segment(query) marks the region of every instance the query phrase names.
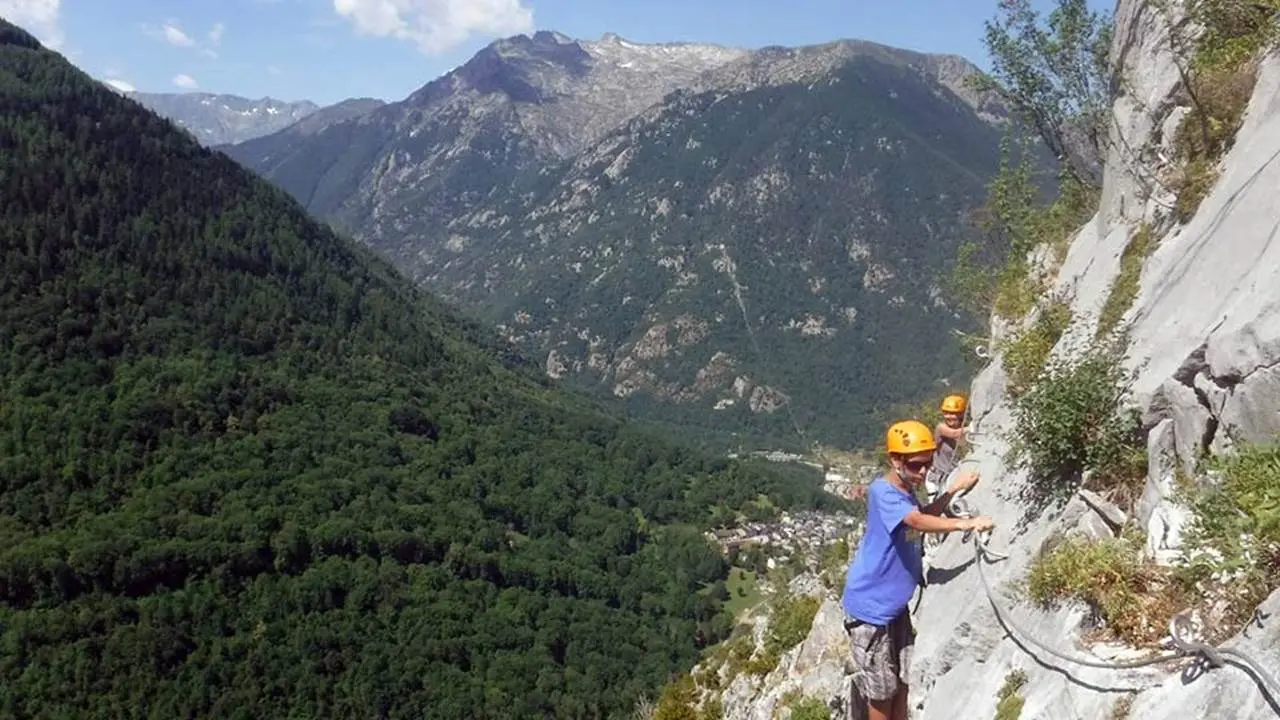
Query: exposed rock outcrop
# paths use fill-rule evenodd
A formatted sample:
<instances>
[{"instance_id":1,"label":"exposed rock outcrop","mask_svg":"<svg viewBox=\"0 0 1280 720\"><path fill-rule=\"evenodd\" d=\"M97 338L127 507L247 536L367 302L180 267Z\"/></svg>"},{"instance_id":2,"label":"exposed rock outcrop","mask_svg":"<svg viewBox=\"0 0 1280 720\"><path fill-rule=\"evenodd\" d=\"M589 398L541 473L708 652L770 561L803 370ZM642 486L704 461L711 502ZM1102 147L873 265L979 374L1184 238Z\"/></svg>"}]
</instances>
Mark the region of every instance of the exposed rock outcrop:
<instances>
[{"instance_id":1,"label":"exposed rock outcrop","mask_svg":"<svg viewBox=\"0 0 1280 720\"><path fill-rule=\"evenodd\" d=\"M1201 718L1220 717L1243 718L1273 718L1280 714L1276 706L1269 704L1250 676L1234 666L1227 666L1202 675L1194 667L1186 674L1167 678L1159 686L1138 696L1130 709L1130 718ZM1271 596L1259 609L1264 622L1251 626L1226 646L1247 653L1262 663L1274 677L1277 667L1277 650L1280 646L1280 621L1275 620L1280 612L1280 592Z\"/></svg>"},{"instance_id":2,"label":"exposed rock outcrop","mask_svg":"<svg viewBox=\"0 0 1280 720\"><path fill-rule=\"evenodd\" d=\"M848 677L846 665L848 654L848 636L843 629L843 612L835 599L826 598L815 616L810 633L801 644L784 654L777 668L763 678L743 674L736 677L722 695L725 720L772 720L788 698L797 696L817 698L841 710L848 695Z\"/></svg>"},{"instance_id":3,"label":"exposed rock outcrop","mask_svg":"<svg viewBox=\"0 0 1280 720\"><path fill-rule=\"evenodd\" d=\"M792 704L800 700L816 701L830 708L833 718L843 717L848 708L851 689L848 662L848 635L843 626L844 614L839 604L836 590L827 586L818 574L806 572L792 579L785 590L786 598L817 598L820 602L808 633L800 643L782 653L776 666L763 675L735 671L721 665L717 671L725 685L718 696L725 720L771 720L784 716ZM765 637L774 618L762 612L752 618L757 656L765 643ZM856 547L856 538L861 535L860 527L848 536L850 548Z\"/></svg>"},{"instance_id":4,"label":"exposed rock outcrop","mask_svg":"<svg viewBox=\"0 0 1280 720\"><path fill-rule=\"evenodd\" d=\"M1146 489L1135 507L1136 521L1147 533L1147 553L1160 563L1174 560L1188 515L1175 501L1174 478L1179 469L1193 474L1204 452L1220 452L1241 441L1273 440L1280 428L1280 207L1274 201L1280 170L1280 56L1264 58L1243 127L1223 161L1221 176L1190 221L1167 230L1142 268L1139 294L1124 319L1129 331L1128 366L1135 371L1134 398L1147 426L1149 470ZM1272 718L1278 714L1246 672L1228 665L1188 683L1179 673L1190 661L1135 671L1115 671L1074 666L1019 646L999 626L972 564L973 548L950 538L933 561L934 568L954 568L947 582L932 585L921 603L912 690L913 718L942 719L992 716L1007 671L1020 668L1027 675L1020 718L1107 718L1126 704L1128 718ZM1099 213L1075 236L1051 292L1070 299L1074 321L1055 349L1057 356L1073 355L1091 342L1126 245L1143 223L1150 223L1172 203L1172 193L1155 181L1177 124L1187 113L1178 103L1179 75L1169 51L1166 19L1146 0L1120 0L1114 49L1120 88ZM1049 540L1076 533L1098 536L1114 531L1118 516L1091 497L1079 497L1062 510L1027 519L1017 498L1026 473L1003 465L1012 416L999 356L973 383L970 403L980 431L980 445L970 459L979 464L985 481L970 495L971 505L997 521L992 546L1009 549L1010 559L984 568L995 586L1025 579L1031 557ZM1041 639L1074 654L1104 659L1114 654L1083 643L1085 613L1079 606L1048 613L1008 598L1022 623ZM1280 621L1272 619L1229 642L1246 649L1274 675L1280 673ZM1279 592L1263 603L1263 616L1280 608Z\"/></svg>"}]
</instances>

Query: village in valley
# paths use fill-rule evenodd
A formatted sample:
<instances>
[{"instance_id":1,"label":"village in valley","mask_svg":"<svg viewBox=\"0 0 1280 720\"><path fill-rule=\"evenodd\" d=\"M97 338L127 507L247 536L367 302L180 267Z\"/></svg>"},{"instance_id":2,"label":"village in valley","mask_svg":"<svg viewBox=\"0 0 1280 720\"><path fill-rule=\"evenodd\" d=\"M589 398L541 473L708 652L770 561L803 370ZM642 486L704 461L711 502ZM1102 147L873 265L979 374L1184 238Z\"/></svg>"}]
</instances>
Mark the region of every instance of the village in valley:
<instances>
[{"instance_id":1,"label":"village in valley","mask_svg":"<svg viewBox=\"0 0 1280 720\"><path fill-rule=\"evenodd\" d=\"M723 553L735 559L748 549L752 550L744 560L758 557L761 570L787 565L816 569L825 550L838 543L846 542L861 526L864 518L840 512L806 510L798 512L783 512L773 521L746 521L731 527L716 529L707 533L708 539L718 545ZM856 455L838 454L827 451L808 456L774 450L755 452L750 455L774 462L795 462L819 469L824 473L824 490L839 497L857 498L876 471L876 465Z\"/></svg>"},{"instance_id":2,"label":"village in valley","mask_svg":"<svg viewBox=\"0 0 1280 720\"><path fill-rule=\"evenodd\" d=\"M751 546L763 546L771 550L769 568L773 567L776 559L784 560L792 556L820 553L823 547L846 538L860 524L860 520L848 514L805 511L796 513L782 513L777 522L750 522L734 528L720 529L708 533L709 538L716 542L726 554Z\"/></svg>"}]
</instances>

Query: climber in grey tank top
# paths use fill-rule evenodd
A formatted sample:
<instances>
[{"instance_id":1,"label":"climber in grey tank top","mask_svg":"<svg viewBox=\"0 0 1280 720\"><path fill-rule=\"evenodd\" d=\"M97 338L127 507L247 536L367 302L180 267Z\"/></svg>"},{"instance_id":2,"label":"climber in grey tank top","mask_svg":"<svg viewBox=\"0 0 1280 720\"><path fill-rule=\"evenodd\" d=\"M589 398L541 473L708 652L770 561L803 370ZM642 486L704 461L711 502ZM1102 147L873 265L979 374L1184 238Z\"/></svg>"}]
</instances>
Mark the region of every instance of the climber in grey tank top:
<instances>
[{"instance_id":1,"label":"climber in grey tank top","mask_svg":"<svg viewBox=\"0 0 1280 720\"><path fill-rule=\"evenodd\" d=\"M952 483L960 464L960 445L966 441L964 426L967 404L964 396L952 394L946 397L939 406L944 420L936 425L934 432L936 446L933 465L924 480L929 503L935 501ZM921 545L922 567L929 568L931 554L946 538L944 534L927 533ZM946 517L955 517L950 501L941 514ZM971 488L977 477L977 472L973 471L974 481L966 484ZM966 489L955 496L956 500L967 493ZM962 538L968 542L967 532Z\"/></svg>"},{"instance_id":2,"label":"climber in grey tank top","mask_svg":"<svg viewBox=\"0 0 1280 720\"><path fill-rule=\"evenodd\" d=\"M967 405L965 398L959 395L949 395L942 402L940 408L944 421L936 426L937 449L934 456L934 464L925 486L931 499L947 485L948 478L958 466L958 444L964 440L965 434L963 427L965 412Z\"/></svg>"}]
</instances>

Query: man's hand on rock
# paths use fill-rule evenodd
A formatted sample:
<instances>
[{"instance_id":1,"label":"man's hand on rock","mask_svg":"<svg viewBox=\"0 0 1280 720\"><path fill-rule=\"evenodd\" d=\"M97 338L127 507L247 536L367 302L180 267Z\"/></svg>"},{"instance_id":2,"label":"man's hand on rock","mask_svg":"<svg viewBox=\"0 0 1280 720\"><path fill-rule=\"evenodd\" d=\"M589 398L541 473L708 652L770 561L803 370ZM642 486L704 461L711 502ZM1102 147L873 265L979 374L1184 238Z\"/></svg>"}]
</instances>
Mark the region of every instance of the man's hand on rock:
<instances>
[{"instance_id":1,"label":"man's hand on rock","mask_svg":"<svg viewBox=\"0 0 1280 720\"><path fill-rule=\"evenodd\" d=\"M972 531L983 532L988 531L994 528L994 523L991 518L982 516L967 519L960 521L963 523L962 528L965 531Z\"/></svg>"}]
</instances>

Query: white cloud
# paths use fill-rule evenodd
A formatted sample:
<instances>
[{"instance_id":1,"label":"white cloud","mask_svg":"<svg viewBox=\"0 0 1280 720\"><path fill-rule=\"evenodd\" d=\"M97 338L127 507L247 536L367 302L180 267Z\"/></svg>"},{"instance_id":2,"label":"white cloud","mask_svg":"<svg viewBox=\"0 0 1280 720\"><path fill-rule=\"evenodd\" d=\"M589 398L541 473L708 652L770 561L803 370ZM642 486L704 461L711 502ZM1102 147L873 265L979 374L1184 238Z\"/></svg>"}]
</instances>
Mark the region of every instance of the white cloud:
<instances>
[{"instance_id":1,"label":"white cloud","mask_svg":"<svg viewBox=\"0 0 1280 720\"><path fill-rule=\"evenodd\" d=\"M172 45L180 47L191 47L195 45L195 41L188 35L174 22L167 22L161 27L161 32L165 41Z\"/></svg>"},{"instance_id":2,"label":"white cloud","mask_svg":"<svg viewBox=\"0 0 1280 720\"><path fill-rule=\"evenodd\" d=\"M126 81L116 78L109 78L102 81L107 85L121 92L135 92L136 88L131 84Z\"/></svg>"},{"instance_id":3,"label":"white cloud","mask_svg":"<svg viewBox=\"0 0 1280 720\"><path fill-rule=\"evenodd\" d=\"M194 89L198 87L196 80L189 75L183 74L177 74L172 78L172 82L175 86L186 89Z\"/></svg>"},{"instance_id":4,"label":"white cloud","mask_svg":"<svg viewBox=\"0 0 1280 720\"><path fill-rule=\"evenodd\" d=\"M280 68L274 65L270 65L266 68L268 73L274 76L279 76L283 74Z\"/></svg>"},{"instance_id":5,"label":"white cloud","mask_svg":"<svg viewBox=\"0 0 1280 720\"><path fill-rule=\"evenodd\" d=\"M522 0L333 0L334 11L352 23L359 34L413 41L425 53L437 54L445 52L463 43L473 35L505 36L530 31L533 27L533 10L522 4Z\"/></svg>"},{"instance_id":6,"label":"white cloud","mask_svg":"<svg viewBox=\"0 0 1280 720\"><path fill-rule=\"evenodd\" d=\"M178 21L170 19L158 27L149 24L143 26L143 31L150 36L175 47L188 48L196 51L202 56L215 59L219 56L215 49L220 43L226 30L223 22L215 22L207 34L206 42L201 42L181 28Z\"/></svg>"},{"instance_id":7,"label":"white cloud","mask_svg":"<svg viewBox=\"0 0 1280 720\"><path fill-rule=\"evenodd\" d=\"M60 48L65 39L59 23L59 17L61 0L0 0L0 16L32 33L43 44L52 49Z\"/></svg>"}]
</instances>

